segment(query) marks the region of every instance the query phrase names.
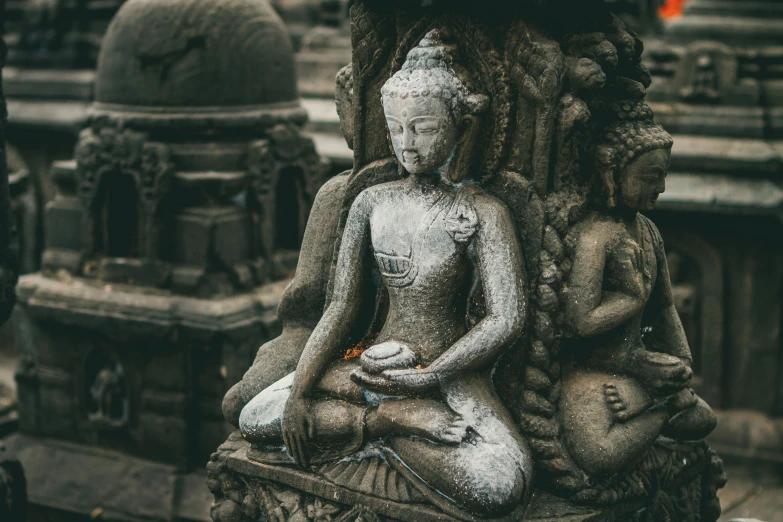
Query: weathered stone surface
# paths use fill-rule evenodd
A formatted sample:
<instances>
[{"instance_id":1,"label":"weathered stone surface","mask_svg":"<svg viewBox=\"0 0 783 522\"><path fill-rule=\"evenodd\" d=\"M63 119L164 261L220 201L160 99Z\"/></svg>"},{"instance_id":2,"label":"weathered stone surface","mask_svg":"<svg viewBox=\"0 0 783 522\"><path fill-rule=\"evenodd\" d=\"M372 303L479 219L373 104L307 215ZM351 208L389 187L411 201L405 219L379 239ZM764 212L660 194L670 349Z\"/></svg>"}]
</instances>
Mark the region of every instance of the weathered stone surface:
<instances>
[{"instance_id":1,"label":"weathered stone surface","mask_svg":"<svg viewBox=\"0 0 783 522\"><path fill-rule=\"evenodd\" d=\"M86 122L88 108L93 96L94 71L101 39L109 22L124 0L88 0L81 2L31 2L23 0L6 1L6 31L9 48L8 58L9 66L2 72L8 96L11 134L6 137L21 154L28 167L37 204L41 207L55 196L55 188L49 175L52 162L70 158L80 130Z\"/></svg>"},{"instance_id":2,"label":"weathered stone surface","mask_svg":"<svg viewBox=\"0 0 783 522\"><path fill-rule=\"evenodd\" d=\"M716 520L720 512L715 493L725 482L720 461L702 440L716 425L711 408L689 388L693 361L677 314L663 244L656 227L638 212L651 210L663 190L672 142L643 101L651 76L640 63L641 43L598 3L568 4L574 17L563 17L554 3L489 8L469 3L405 2L394 7L368 0L352 6L353 64L337 76L338 113L354 158L354 171L318 195L318 218L304 236L302 264L281 303L282 335L260 349L256 363L223 400L224 414L254 447L233 436L213 457L208 469L215 521L274 516L282 520L437 519L444 520L521 519L535 490L533 517L551 519L571 510L576 520L624 520L630 511L643 520Z\"/></svg>"},{"instance_id":3,"label":"weathered stone surface","mask_svg":"<svg viewBox=\"0 0 783 522\"><path fill-rule=\"evenodd\" d=\"M261 516L273 517L277 520L325 521L332 520L391 520L417 522L424 521L477 521L481 520L556 522L622 522L643 511L644 502L633 501L602 507L581 506L537 490L524 510L520 509L507 517L490 519L469 516L463 513L450 513L420 502L403 502L380 498L367 490L367 483L348 486L340 485L316 473L307 473L293 467L258 463L249 458L249 444L235 434L213 455L208 467L208 485L217 498L211 510L214 521L251 522ZM671 491L667 485L660 493L659 501L665 502L664 497L687 499L690 493L674 479ZM703 479L695 479L697 483L709 483L711 470L705 469Z\"/></svg>"},{"instance_id":4,"label":"weathered stone surface","mask_svg":"<svg viewBox=\"0 0 783 522\"><path fill-rule=\"evenodd\" d=\"M128 458L125 454L101 448L89 448L79 445L15 435L7 440L6 445L16 453L24 466L30 488L29 501L32 509L38 516L59 511L63 511L86 519L102 517L108 519L155 520L184 520L207 521L210 501L202 473L185 474L175 467L145 460ZM63 470L58 474L52 470Z\"/></svg>"}]
</instances>

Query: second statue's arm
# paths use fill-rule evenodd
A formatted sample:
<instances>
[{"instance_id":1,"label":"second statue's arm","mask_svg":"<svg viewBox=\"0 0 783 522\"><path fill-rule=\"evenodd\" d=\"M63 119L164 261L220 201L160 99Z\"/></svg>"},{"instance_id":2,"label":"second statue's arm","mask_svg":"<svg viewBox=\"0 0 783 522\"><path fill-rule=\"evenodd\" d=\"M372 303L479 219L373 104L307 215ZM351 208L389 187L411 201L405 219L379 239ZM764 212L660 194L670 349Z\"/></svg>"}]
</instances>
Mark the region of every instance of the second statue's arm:
<instances>
[{"instance_id":1,"label":"second statue's arm","mask_svg":"<svg viewBox=\"0 0 783 522\"><path fill-rule=\"evenodd\" d=\"M658 268L657 283L652 293L643 318L643 326L647 332L645 336L645 344L655 351L668 354L677 357L690 367L692 363L692 358L685 332L674 304L671 281L667 260L662 240L655 228L655 251Z\"/></svg>"},{"instance_id":2,"label":"second statue's arm","mask_svg":"<svg viewBox=\"0 0 783 522\"><path fill-rule=\"evenodd\" d=\"M297 366L290 395L286 403L282 421L282 436L288 452L297 463L303 466L307 464L307 444L309 429L306 418L309 404L309 394L341 347L345 347L352 325L358 317L361 305L361 291L363 283L364 261L370 240L369 231L370 199L365 191L357 197L348 216L339 252L332 300L314 330L307 343Z\"/></svg>"},{"instance_id":3,"label":"second statue's arm","mask_svg":"<svg viewBox=\"0 0 783 522\"><path fill-rule=\"evenodd\" d=\"M644 303L638 281L634 285L628 284L626 291L604 292L604 276L609 255L608 250L613 241L615 233L607 223L593 223L579 235L568 285L568 296L565 306L565 315L568 325L581 337L591 337L608 332L625 322L643 309ZM615 268L622 268L630 282L641 275L633 245L625 242L616 246L618 261Z\"/></svg>"},{"instance_id":4,"label":"second statue's arm","mask_svg":"<svg viewBox=\"0 0 783 522\"><path fill-rule=\"evenodd\" d=\"M658 269L656 283L644 312L642 323L644 344L647 349L634 352L628 362L628 371L643 383L654 396L667 397L688 386L692 377L692 357L680 319L673 302L670 276L662 239L653 224L655 252Z\"/></svg>"}]
</instances>

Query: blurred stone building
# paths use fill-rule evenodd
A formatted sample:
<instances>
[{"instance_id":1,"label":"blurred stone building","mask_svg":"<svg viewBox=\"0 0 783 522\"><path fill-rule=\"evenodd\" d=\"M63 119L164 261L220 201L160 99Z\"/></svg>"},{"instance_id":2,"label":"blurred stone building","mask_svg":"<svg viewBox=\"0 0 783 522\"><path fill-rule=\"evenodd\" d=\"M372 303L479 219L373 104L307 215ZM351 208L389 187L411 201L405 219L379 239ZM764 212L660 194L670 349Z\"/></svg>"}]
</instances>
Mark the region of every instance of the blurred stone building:
<instances>
[{"instance_id":1,"label":"blurred stone building","mask_svg":"<svg viewBox=\"0 0 783 522\"><path fill-rule=\"evenodd\" d=\"M28 172L27 184L40 213L57 191L51 176L52 162L71 159L80 131L86 125L89 108L95 93L95 68L100 45L109 22L125 0L60 0L49 2L33 0L6 0L6 40L9 45L8 64L3 73L9 111L8 147L22 171ZM320 152L335 162L338 172L349 167L352 157L342 138L333 105L334 77L339 68L350 62L350 38L345 30L349 0L276 0L270 3L285 21L297 57L304 108L312 114L309 126ZM38 215L35 221L35 233L24 247L31 253L34 264L23 271L38 269L46 221Z\"/></svg>"},{"instance_id":2,"label":"blurred stone building","mask_svg":"<svg viewBox=\"0 0 783 522\"><path fill-rule=\"evenodd\" d=\"M606 0L607 5L609 5L613 12L618 15L630 29L642 35L646 35L658 32L663 28L659 16L659 10L666 2L666 0Z\"/></svg>"},{"instance_id":3,"label":"blurred stone building","mask_svg":"<svg viewBox=\"0 0 783 522\"><path fill-rule=\"evenodd\" d=\"M128 0L112 21L101 47L95 82L95 101L90 106L71 161L55 162L52 172L57 194L44 213L48 232L40 272L22 278L18 287L20 319L16 321L19 358L17 381L21 433L9 442L26 467L32 508L53 517L54 512L88 517L100 508L103 519L205 520L210 502L202 471L208 456L228 435L221 411L222 396L250 365L260 344L277 334L276 309L280 294L293 269L312 200L326 177L327 167L301 129L307 117L298 99L293 51L287 31L266 0Z\"/></svg>"},{"instance_id":4,"label":"blurred stone building","mask_svg":"<svg viewBox=\"0 0 783 522\"><path fill-rule=\"evenodd\" d=\"M335 77L341 68L351 63L351 44L349 10L353 0L318 0L316 23L308 28L302 35L296 56L299 90L302 97L302 102L309 115L308 128L311 132L319 153L330 160L333 166L333 172L338 173L351 168L353 164L353 153L347 146L341 132L334 101L335 93Z\"/></svg>"},{"instance_id":5,"label":"blurred stone building","mask_svg":"<svg viewBox=\"0 0 783 522\"><path fill-rule=\"evenodd\" d=\"M29 0L6 0L6 41L9 47L7 65L2 74L8 103L9 121L7 139L23 161L29 173L39 206L52 199L55 189L48 174L53 161L67 159L71 156L79 131L86 123L86 113L93 96L94 70L101 40L110 20L124 0L89 0L44 2Z\"/></svg>"},{"instance_id":6,"label":"blurred stone building","mask_svg":"<svg viewBox=\"0 0 783 522\"><path fill-rule=\"evenodd\" d=\"M772 1L745 1L689 0L682 17L669 21L662 38L646 40L646 62L654 77L648 96L658 121L675 136L672 169L654 217L666 241L678 309L685 326L695 358L696 386L712 406L724 409L713 442L722 456L783 462L783 423L779 419L783 412L783 301L780 296L783 282L783 124L783 3Z\"/></svg>"}]
</instances>

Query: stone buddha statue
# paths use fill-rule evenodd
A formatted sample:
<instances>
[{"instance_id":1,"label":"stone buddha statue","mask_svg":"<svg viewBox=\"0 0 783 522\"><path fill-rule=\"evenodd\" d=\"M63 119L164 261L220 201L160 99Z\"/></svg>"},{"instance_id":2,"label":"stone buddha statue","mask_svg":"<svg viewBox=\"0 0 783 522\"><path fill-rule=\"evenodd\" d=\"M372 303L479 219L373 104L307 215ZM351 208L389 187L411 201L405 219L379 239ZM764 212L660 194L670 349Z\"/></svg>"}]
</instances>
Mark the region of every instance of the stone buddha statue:
<instances>
[{"instance_id":1,"label":"stone buddha statue","mask_svg":"<svg viewBox=\"0 0 783 522\"><path fill-rule=\"evenodd\" d=\"M673 303L671 285L662 239L655 225L640 212L653 209L659 196L665 189L665 180L670 161L672 139L661 127L654 124L651 119L624 120L622 115L605 129L594 149L593 180L594 208L568 234L567 244L572 248L572 269L563 289L564 318L570 339L564 343L561 408L563 419L563 442L577 465L596 481L608 478L637 464L660 437L675 441L701 440L715 428L715 418L709 406L688 387L692 376L692 359L683 328Z\"/></svg>"},{"instance_id":2,"label":"stone buddha statue","mask_svg":"<svg viewBox=\"0 0 783 522\"><path fill-rule=\"evenodd\" d=\"M382 88L382 103L392 147L404 175L401 180L375 185L360 193L351 206L339 250L331 299L305 347L295 371L260 392L241 411L238 424L243 436L255 445L253 458L307 468L337 459L359 462L367 455L381 455L413 481L424 496L480 516L506 515L526 500L531 490L533 464L528 447L495 391L490 373L500 356L523 334L526 312L524 263L510 211L502 202L484 191L471 177L472 153L487 97L475 92L438 30L432 30L408 55L403 67ZM366 301L364 289L377 283L387 302L381 330L359 348L349 345L349 334L361 311L376 304ZM480 283L487 311L478 323L469 328L468 302Z\"/></svg>"}]
</instances>

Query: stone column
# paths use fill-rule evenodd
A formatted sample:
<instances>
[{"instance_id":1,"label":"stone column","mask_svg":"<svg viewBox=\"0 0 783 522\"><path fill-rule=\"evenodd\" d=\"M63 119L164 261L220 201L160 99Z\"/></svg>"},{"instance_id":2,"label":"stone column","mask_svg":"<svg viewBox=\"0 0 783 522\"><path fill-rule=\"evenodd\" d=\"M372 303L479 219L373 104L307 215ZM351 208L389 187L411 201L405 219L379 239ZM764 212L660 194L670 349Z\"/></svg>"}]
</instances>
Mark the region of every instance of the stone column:
<instances>
[{"instance_id":1,"label":"stone column","mask_svg":"<svg viewBox=\"0 0 783 522\"><path fill-rule=\"evenodd\" d=\"M16 257L13 246L14 242L11 219L10 202L5 147L5 131L7 120L6 104L0 80L0 324L4 323L10 314L15 299L14 288L18 274ZM0 72L4 64L7 52L6 43L0 38ZM5 0L0 0L0 13L5 13Z\"/></svg>"}]
</instances>

